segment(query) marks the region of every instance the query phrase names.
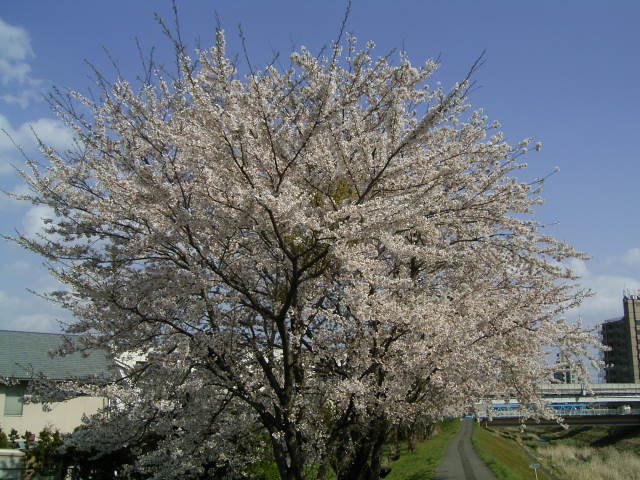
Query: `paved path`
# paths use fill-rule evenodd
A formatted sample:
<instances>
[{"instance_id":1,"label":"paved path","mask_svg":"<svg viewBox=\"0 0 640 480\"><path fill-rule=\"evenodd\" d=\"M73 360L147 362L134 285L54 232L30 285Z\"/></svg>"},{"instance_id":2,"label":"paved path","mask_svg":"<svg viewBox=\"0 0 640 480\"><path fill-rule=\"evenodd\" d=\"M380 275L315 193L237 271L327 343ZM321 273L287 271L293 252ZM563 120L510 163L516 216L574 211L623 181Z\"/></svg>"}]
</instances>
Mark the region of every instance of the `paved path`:
<instances>
[{"instance_id":1,"label":"paved path","mask_svg":"<svg viewBox=\"0 0 640 480\"><path fill-rule=\"evenodd\" d=\"M476 453L471 443L471 436L473 419L465 418L460 431L450 442L446 450L445 455L433 479L434 480L496 480L496 478Z\"/></svg>"}]
</instances>

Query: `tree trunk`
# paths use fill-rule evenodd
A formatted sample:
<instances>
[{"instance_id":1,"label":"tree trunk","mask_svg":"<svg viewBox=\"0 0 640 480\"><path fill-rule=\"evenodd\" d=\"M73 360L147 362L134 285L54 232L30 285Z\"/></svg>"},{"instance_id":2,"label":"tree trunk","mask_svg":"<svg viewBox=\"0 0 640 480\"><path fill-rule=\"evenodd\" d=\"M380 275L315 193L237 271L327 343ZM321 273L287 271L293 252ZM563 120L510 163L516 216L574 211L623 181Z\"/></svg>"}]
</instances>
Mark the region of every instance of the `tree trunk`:
<instances>
[{"instance_id":1,"label":"tree trunk","mask_svg":"<svg viewBox=\"0 0 640 480\"><path fill-rule=\"evenodd\" d=\"M283 448L282 444L272 438L272 446L276 462L281 480L304 480L304 464L303 457L300 452L289 452L288 450L291 446L287 441L287 447Z\"/></svg>"},{"instance_id":2,"label":"tree trunk","mask_svg":"<svg viewBox=\"0 0 640 480\"><path fill-rule=\"evenodd\" d=\"M363 432L352 432L351 437L355 446L353 453L346 466L337 473L338 480L378 480L380 477L383 446L387 436L387 424L383 421L377 421Z\"/></svg>"}]
</instances>

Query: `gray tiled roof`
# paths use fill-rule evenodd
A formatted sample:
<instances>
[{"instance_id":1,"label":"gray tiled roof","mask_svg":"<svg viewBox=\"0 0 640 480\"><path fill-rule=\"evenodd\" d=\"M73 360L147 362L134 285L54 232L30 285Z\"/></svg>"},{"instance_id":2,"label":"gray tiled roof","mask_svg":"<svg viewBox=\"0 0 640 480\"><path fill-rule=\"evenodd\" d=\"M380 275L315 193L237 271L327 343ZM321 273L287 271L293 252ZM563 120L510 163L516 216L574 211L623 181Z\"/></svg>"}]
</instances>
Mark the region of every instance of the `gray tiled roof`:
<instances>
[{"instance_id":1,"label":"gray tiled roof","mask_svg":"<svg viewBox=\"0 0 640 480\"><path fill-rule=\"evenodd\" d=\"M62 343L65 337L74 339L74 336L56 334L12 331L0 330L0 377L27 378L33 377L31 372L42 374L48 378L58 380L74 378L105 377L111 375L110 368L113 363L103 351L93 349L87 357L82 353L78 352L62 357L58 356L50 357L49 352L58 348Z\"/></svg>"}]
</instances>

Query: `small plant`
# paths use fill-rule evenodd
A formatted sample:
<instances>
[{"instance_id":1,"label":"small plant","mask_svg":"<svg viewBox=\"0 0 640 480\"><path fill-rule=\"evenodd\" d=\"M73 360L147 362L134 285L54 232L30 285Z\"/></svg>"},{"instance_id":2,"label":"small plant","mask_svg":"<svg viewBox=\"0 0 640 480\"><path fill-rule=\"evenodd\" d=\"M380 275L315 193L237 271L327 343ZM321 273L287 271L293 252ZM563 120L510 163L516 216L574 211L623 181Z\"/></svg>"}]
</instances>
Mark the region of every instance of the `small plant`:
<instances>
[{"instance_id":1,"label":"small plant","mask_svg":"<svg viewBox=\"0 0 640 480\"><path fill-rule=\"evenodd\" d=\"M18 443L20 437L17 431L18 430L16 430L12 428L10 432L8 437L10 445L9 449L10 448L18 448L19 444Z\"/></svg>"},{"instance_id":2,"label":"small plant","mask_svg":"<svg viewBox=\"0 0 640 480\"><path fill-rule=\"evenodd\" d=\"M60 473L62 466L62 456L58 450L62 443L62 439L59 431L52 431L46 428L41 431L36 439L35 435L30 432L25 432L24 437L26 445L25 469L23 473L24 478L36 478L42 476L48 476Z\"/></svg>"},{"instance_id":3,"label":"small plant","mask_svg":"<svg viewBox=\"0 0 640 480\"><path fill-rule=\"evenodd\" d=\"M10 445L10 441L7 435L3 432L1 428L0 429L0 448L11 448Z\"/></svg>"}]
</instances>

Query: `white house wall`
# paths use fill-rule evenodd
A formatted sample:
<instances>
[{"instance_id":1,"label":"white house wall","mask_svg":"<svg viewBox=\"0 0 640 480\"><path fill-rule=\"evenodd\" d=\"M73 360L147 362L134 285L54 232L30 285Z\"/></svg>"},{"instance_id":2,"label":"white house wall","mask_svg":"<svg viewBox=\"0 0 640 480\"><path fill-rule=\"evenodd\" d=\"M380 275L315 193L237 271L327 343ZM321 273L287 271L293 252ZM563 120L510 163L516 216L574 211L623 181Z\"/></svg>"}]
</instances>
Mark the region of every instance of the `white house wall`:
<instances>
[{"instance_id":1,"label":"white house wall","mask_svg":"<svg viewBox=\"0 0 640 480\"><path fill-rule=\"evenodd\" d=\"M106 399L95 397L79 397L71 400L51 404L51 411L43 411L41 404L24 404L22 415L4 415L5 393L0 390L0 428L8 434L13 428L21 435L27 430L37 435L42 430L47 427L53 430L58 430L62 433L68 433L73 431L75 427L79 426L83 415L89 415L96 412L105 405Z\"/></svg>"}]
</instances>

